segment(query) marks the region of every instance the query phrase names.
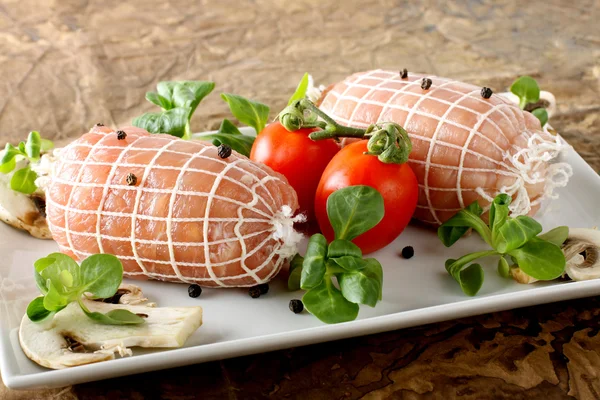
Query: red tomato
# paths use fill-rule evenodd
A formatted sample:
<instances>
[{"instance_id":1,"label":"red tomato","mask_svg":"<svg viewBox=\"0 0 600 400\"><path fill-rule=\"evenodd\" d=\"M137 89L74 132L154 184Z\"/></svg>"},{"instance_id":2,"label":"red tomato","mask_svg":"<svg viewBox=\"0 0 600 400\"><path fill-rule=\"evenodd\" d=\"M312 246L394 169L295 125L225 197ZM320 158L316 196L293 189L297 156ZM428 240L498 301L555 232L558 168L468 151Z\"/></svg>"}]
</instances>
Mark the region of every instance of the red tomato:
<instances>
[{"instance_id":1,"label":"red tomato","mask_svg":"<svg viewBox=\"0 0 600 400\"><path fill-rule=\"evenodd\" d=\"M332 140L313 141L307 136L317 128L302 129L290 132L277 121L266 126L257 137L253 145L250 156L251 160L263 163L285 176L297 193L301 212L306 214L308 222L314 219L314 200L317 187L323 171L329 162L340 149L337 143Z\"/></svg>"},{"instance_id":2,"label":"red tomato","mask_svg":"<svg viewBox=\"0 0 600 400\"><path fill-rule=\"evenodd\" d=\"M326 206L327 199L331 193L344 187L358 185L366 185L374 188L380 192L384 200L385 216L375 227L354 239L353 242L360 247L365 254L381 249L390 243L402 232L409 222L416 208L418 197L418 183L415 174L407 164L387 164L380 162L376 156L363 154L367 149L367 140L361 140L344 147L331 161L323 173L315 198L315 213L322 232L329 241L333 240L334 234L327 215Z\"/></svg>"}]
</instances>

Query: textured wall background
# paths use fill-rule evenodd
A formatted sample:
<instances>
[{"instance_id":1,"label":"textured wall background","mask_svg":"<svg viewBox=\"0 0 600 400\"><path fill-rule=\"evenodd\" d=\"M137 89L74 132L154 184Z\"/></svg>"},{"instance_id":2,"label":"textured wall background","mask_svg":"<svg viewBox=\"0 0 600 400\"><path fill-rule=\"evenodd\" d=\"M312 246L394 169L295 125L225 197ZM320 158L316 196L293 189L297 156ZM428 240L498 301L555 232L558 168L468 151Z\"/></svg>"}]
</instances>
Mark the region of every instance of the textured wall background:
<instances>
[{"instance_id":1,"label":"textured wall background","mask_svg":"<svg viewBox=\"0 0 600 400\"><path fill-rule=\"evenodd\" d=\"M598 172L600 163L600 0L505 1L361 1L207 0L203 1L111 0L1 0L0 9L0 142L21 140L29 130L37 129L45 136L61 140L77 136L97 122L118 126L153 107L142 98L161 79L213 79L218 89L199 107L192 123L196 131L215 128L229 112L217 94L227 90L270 104L274 116L283 106L303 72L309 71L319 83L330 84L355 71L379 67L434 73L492 87L496 91L505 90L518 75L530 74L558 98L558 113L551 123ZM600 305L597 299L585 299L433 325L420 328L155 373L46 392L10 392L0 388L0 397L15 398L164 398L354 398L443 399L600 398Z\"/></svg>"},{"instance_id":2,"label":"textured wall background","mask_svg":"<svg viewBox=\"0 0 600 400\"><path fill-rule=\"evenodd\" d=\"M115 125L127 124L134 117L152 108L143 95L162 79L210 79L217 82L217 91L230 91L254 98L271 105L274 114L281 109L302 74L309 70L318 82L326 84L336 82L352 72L376 67L396 69L403 68L457 78L503 90L516 75L530 74L538 78L542 87L558 94L561 118L556 122L568 139L576 135L564 115L578 113L579 118L597 118L598 86L600 47L600 7L598 1L423 1L300 1L266 0L177 1L61 0L2 0L0 7L0 91L0 142L20 140L30 130L37 129L50 138L68 138L81 134L97 121ZM199 109L192 123L196 130L214 128L229 111L215 92Z\"/></svg>"}]
</instances>

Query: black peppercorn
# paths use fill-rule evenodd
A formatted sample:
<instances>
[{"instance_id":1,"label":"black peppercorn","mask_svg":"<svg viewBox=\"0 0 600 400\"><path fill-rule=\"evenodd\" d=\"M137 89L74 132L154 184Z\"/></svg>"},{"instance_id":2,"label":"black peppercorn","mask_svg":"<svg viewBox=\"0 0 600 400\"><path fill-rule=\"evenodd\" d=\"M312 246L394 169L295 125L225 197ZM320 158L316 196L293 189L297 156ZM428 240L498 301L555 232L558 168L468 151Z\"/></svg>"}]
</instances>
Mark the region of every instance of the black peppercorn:
<instances>
[{"instance_id":1,"label":"black peppercorn","mask_svg":"<svg viewBox=\"0 0 600 400\"><path fill-rule=\"evenodd\" d=\"M296 314L297 314L303 311L303 304L301 300L296 299L292 299L289 303L289 309Z\"/></svg>"},{"instance_id":2,"label":"black peppercorn","mask_svg":"<svg viewBox=\"0 0 600 400\"><path fill-rule=\"evenodd\" d=\"M259 286L256 286L249 288L248 294L249 292L250 297L255 298L259 298L261 295L261 290Z\"/></svg>"},{"instance_id":3,"label":"black peppercorn","mask_svg":"<svg viewBox=\"0 0 600 400\"><path fill-rule=\"evenodd\" d=\"M266 283L258 285L258 287L260 291L261 295L267 294L269 290L269 285Z\"/></svg>"},{"instance_id":4,"label":"black peppercorn","mask_svg":"<svg viewBox=\"0 0 600 400\"><path fill-rule=\"evenodd\" d=\"M126 132L122 131L123 130L119 130L117 131L116 132L118 141L119 140L124 140L127 136Z\"/></svg>"},{"instance_id":5,"label":"black peppercorn","mask_svg":"<svg viewBox=\"0 0 600 400\"><path fill-rule=\"evenodd\" d=\"M96 123L95 126L97 127L101 127L105 125L102 123Z\"/></svg>"},{"instance_id":6,"label":"black peppercorn","mask_svg":"<svg viewBox=\"0 0 600 400\"><path fill-rule=\"evenodd\" d=\"M401 80L402 79L406 79L408 76L408 72L406 68L404 68L404 69L400 71Z\"/></svg>"},{"instance_id":7,"label":"black peppercorn","mask_svg":"<svg viewBox=\"0 0 600 400\"><path fill-rule=\"evenodd\" d=\"M231 147L227 145L223 144L222 144L218 146L218 155L220 158L225 159L229 157L231 155L232 151Z\"/></svg>"},{"instance_id":8,"label":"black peppercorn","mask_svg":"<svg viewBox=\"0 0 600 400\"><path fill-rule=\"evenodd\" d=\"M188 287L188 293L190 297L195 298L199 297L200 296L202 292L202 288L198 285L197 284L193 284Z\"/></svg>"},{"instance_id":9,"label":"black peppercorn","mask_svg":"<svg viewBox=\"0 0 600 400\"><path fill-rule=\"evenodd\" d=\"M407 246L403 248L401 252L403 258L408 259L412 258L414 255L414 248L411 246Z\"/></svg>"},{"instance_id":10,"label":"black peppercorn","mask_svg":"<svg viewBox=\"0 0 600 400\"><path fill-rule=\"evenodd\" d=\"M492 89L491 89L487 87L483 87L481 91L481 96L486 99L488 99L492 96L493 92Z\"/></svg>"},{"instance_id":11,"label":"black peppercorn","mask_svg":"<svg viewBox=\"0 0 600 400\"><path fill-rule=\"evenodd\" d=\"M432 83L432 80L428 78L423 78L421 86L422 89L427 90L431 87Z\"/></svg>"},{"instance_id":12,"label":"black peppercorn","mask_svg":"<svg viewBox=\"0 0 600 400\"><path fill-rule=\"evenodd\" d=\"M135 186L137 182L137 177L132 173L128 173L126 179L127 185L131 186Z\"/></svg>"}]
</instances>

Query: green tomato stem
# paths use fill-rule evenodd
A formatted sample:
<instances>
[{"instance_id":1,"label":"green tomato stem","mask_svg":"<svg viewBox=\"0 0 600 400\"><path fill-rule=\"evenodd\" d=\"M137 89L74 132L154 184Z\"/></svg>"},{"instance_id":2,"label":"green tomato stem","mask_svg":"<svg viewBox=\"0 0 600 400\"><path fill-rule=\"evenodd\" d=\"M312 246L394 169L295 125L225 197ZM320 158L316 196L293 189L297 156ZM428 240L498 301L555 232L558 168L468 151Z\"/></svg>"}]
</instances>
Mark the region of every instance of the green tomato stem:
<instances>
[{"instance_id":1,"label":"green tomato stem","mask_svg":"<svg viewBox=\"0 0 600 400\"><path fill-rule=\"evenodd\" d=\"M366 134L366 130L362 129L344 126L339 124L316 106L316 105L309 100L303 99L298 102L301 109L306 109L321 117L326 123L322 130L311 133L309 137L313 140L334 139L342 137L364 138Z\"/></svg>"},{"instance_id":2,"label":"green tomato stem","mask_svg":"<svg viewBox=\"0 0 600 400\"><path fill-rule=\"evenodd\" d=\"M364 154L377 156L381 162L401 164L406 162L412 149L412 144L407 132L398 124L391 122L384 122L370 125L367 129L363 129L341 125L321 110L311 101L304 98L294 102L283 110L278 117L281 124L289 131L293 131L303 128L321 128L308 136L313 141L331 139L338 141L343 137L369 139L367 150Z\"/></svg>"},{"instance_id":3,"label":"green tomato stem","mask_svg":"<svg viewBox=\"0 0 600 400\"><path fill-rule=\"evenodd\" d=\"M301 99L298 103L297 107L304 109L307 109L313 112L323 119L327 124L335 126L340 127L335 120L334 120L321 110L311 101L307 99Z\"/></svg>"},{"instance_id":4,"label":"green tomato stem","mask_svg":"<svg viewBox=\"0 0 600 400\"><path fill-rule=\"evenodd\" d=\"M367 135L365 130L357 128L342 126L336 123L335 129L325 129L318 131L312 132L309 136L311 140L315 141L327 139L338 139L341 137L358 138L362 139L371 137ZM332 125L328 125L326 128L330 127Z\"/></svg>"}]
</instances>

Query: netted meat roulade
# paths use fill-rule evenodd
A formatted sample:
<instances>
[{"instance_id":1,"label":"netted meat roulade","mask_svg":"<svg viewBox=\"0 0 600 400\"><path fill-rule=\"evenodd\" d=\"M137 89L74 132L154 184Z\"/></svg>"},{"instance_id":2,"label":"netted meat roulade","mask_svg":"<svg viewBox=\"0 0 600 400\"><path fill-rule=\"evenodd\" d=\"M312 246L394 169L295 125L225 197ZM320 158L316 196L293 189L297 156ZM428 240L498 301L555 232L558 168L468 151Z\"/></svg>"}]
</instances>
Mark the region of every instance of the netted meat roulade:
<instances>
[{"instance_id":1,"label":"netted meat roulade","mask_svg":"<svg viewBox=\"0 0 600 400\"><path fill-rule=\"evenodd\" d=\"M219 157L215 146L206 142L181 140L169 135L151 135L139 128L124 128L121 134L100 125L65 148L55 167L51 182L47 190L47 216L51 231L61 250L80 260L94 253L111 253L121 258L126 276L185 282L217 287L250 286L269 281L280 270L286 259L295 254L298 235L293 229L292 215L298 206L296 193L283 176L234 152L225 159Z\"/></svg>"},{"instance_id":2,"label":"netted meat roulade","mask_svg":"<svg viewBox=\"0 0 600 400\"><path fill-rule=\"evenodd\" d=\"M543 130L538 119L530 113L523 110L503 96L495 94L488 98L482 96L480 87L445 78L410 73L404 78L397 72L375 70L355 74L329 88L324 94L319 107L338 122L346 125L363 128L375 122L393 121L403 126L411 137L413 148L409 162L419 181L419 202L415 218L437 226L477 199L484 208L500 192L508 193L514 198L510 208L514 215L534 213L544 198L551 196L555 187L565 185L571 173L570 167L564 163L550 164L563 146L558 136L554 136Z\"/></svg>"}]
</instances>

